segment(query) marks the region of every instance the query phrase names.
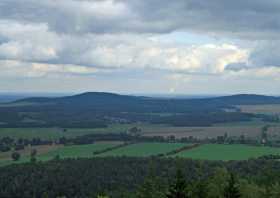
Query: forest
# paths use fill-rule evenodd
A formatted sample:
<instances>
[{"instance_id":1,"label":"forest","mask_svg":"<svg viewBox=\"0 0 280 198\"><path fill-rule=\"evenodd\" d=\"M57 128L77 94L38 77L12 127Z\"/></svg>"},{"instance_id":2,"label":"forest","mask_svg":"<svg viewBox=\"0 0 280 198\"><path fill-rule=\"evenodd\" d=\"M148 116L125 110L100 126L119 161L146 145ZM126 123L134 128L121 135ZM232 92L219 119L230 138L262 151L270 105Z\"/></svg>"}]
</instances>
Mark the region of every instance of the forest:
<instances>
[{"instance_id":1,"label":"forest","mask_svg":"<svg viewBox=\"0 0 280 198\"><path fill-rule=\"evenodd\" d=\"M280 162L269 158L265 159L264 158L244 161L231 161L227 162L217 161L204 161L174 158L130 158L122 157L87 159L69 159L63 160L56 157L51 161L44 163L33 161L25 164L8 166L0 169L0 197L95 197L128 197L151 198L156 197L169 198L178 197L183 198L187 197L196 198L218 197L233 198L243 197L262 198L276 198L280 196L280 174L279 170L280 166Z\"/></svg>"}]
</instances>

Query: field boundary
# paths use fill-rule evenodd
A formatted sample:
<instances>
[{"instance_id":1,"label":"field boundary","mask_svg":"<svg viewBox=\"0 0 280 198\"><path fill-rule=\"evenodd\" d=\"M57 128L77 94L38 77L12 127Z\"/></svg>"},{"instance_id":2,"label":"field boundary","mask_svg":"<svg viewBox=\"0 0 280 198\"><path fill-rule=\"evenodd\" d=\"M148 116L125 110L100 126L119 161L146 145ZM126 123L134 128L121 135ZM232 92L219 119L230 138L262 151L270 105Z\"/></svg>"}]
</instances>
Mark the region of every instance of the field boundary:
<instances>
[{"instance_id":1,"label":"field boundary","mask_svg":"<svg viewBox=\"0 0 280 198\"><path fill-rule=\"evenodd\" d=\"M169 152L165 154L165 156L169 156L177 154L181 152L193 149L198 147L202 145L203 144L194 144L192 145L188 145L183 147Z\"/></svg>"},{"instance_id":2,"label":"field boundary","mask_svg":"<svg viewBox=\"0 0 280 198\"><path fill-rule=\"evenodd\" d=\"M129 143L125 143L114 146L101 150L93 152L93 154L94 156L106 153L110 151L111 151L121 148L134 144L137 144L134 142L127 142Z\"/></svg>"}]
</instances>

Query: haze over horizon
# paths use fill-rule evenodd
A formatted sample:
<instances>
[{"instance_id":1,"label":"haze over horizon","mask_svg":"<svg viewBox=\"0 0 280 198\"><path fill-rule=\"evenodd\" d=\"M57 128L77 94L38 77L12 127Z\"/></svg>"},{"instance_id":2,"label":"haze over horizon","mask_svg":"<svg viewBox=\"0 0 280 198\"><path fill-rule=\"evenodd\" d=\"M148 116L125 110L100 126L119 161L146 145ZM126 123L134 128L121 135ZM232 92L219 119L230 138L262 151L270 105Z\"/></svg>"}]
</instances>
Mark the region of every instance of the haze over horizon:
<instances>
[{"instance_id":1,"label":"haze over horizon","mask_svg":"<svg viewBox=\"0 0 280 198\"><path fill-rule=\"evenodd\" d=\"M179 0L175 1L163 0L63 0L58 1L50 0L1 0L0 5L0 93L79 93L93 91L109 92L127 94L144 94L199 95L228 95L244 93L268 95L280 95L279 87L280 83L280 41L279 37L280 29L280 2L276 0L223 1L219 0L208 1L200 0Z\"/></svg>"}]
</instances>

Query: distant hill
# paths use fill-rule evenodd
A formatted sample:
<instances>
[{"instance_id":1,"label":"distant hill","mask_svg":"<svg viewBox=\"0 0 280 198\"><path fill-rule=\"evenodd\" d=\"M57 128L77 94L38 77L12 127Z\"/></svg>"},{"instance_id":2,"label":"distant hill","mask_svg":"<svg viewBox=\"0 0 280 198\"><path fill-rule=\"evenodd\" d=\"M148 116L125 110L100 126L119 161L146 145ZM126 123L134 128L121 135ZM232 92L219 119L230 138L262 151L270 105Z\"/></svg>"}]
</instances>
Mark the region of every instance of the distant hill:
<instances>
[{"instance_id":1,"label":"distant hill","mask_svg":"<svg viewBox=\"0 0 280 198\"><path fill-rule=\"evenodd\" d=\"M88 92L84 93L71 96L59 97L37 97L27 98L16 101L17 102L33 102L37 103L44 102L51 103L55 102L60 103L71 103L69 102L77 103L81 102L82 103L87 102L85 103L91 102L109 100L111 101L116 100L122 100L138 98L139 97L133 96L121 95L112 93L100 92Z\"/></svg>"},{"instance_id":2,"label":"distant hill","mask_svg":"<svg viewBox=\"0 0 280 198\"><path fill-rule=\"evenodd\" d=\"M71 96L53 98L41 97L37 97L22 99L14 102L17 103L17 102L40 103L64 104L81 105L97 105L101 103L103 104L110 103L119 103L123 104L128 103L141 103L143 104L152 102L153 103L159 102L160 103L174 103L179 102L177 103L192 104L204 104L208 103L220 105L239 105L262 104L280 104L280 97L260 95L250 94L242 94L236 95L207 98L184 99L178 98L163 98L155 97L157 98L139 96L135 96L121 95L112 93L100 92L88 92L80 94Z\"/></svg>"},{"instance_id":3,"label":"distant hill","mask_svg":"<svg viewBox=\"0 0 280 198\"><path fill-rule=\"evenodd\" d=\"M89 92L71 96L49 98L51 97L35 97L18 100L14 102L0 105L0 127L52 127L56 126L70 128L83 128L105 127L109 124L116 123L128 123L143 122L161 124L169 124L175 126L210 126L215 123L228 122L248 121L257 116L257 115L240 112L236 105L263 104L280 104L280 98L271 96L255 95L246 94L208 98L185 99L175 98L158 98L137 96L121 95L112 93L96 92Z\"/></svg>"},{"instance_id":4,"label":"distant hill","mask_svg":"<svg viewBox=\"0 0 280 198\"><path fill-rule=\"evenodd\" d=\"M247 105L266 104L280 104L280 97L270 96L261 95L249 94L240 94L238 95L224 96L212 98L204 99L205 100L210 102L225 103L223 104L234 105Z\"/></svg>"}]
</instances>

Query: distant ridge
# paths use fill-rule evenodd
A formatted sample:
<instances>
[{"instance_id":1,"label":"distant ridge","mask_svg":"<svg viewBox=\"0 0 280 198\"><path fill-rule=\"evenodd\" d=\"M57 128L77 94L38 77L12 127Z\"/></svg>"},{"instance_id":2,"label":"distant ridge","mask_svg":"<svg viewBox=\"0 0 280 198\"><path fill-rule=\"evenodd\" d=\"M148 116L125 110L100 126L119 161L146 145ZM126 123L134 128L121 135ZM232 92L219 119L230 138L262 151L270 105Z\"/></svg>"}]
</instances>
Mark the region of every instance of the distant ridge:
<instances>
[{"instance_id":1,"label":"distant ridge","mask_svg":"<svg viewBox=\"0 0 280 198\"><path fill-rule=\"evenodd\" d=\"M133 102L137 102L154 101L160 102L167 101L177 103L175 102L183 103L181 102L188 103L195 103L193 104L202 103L209 103L225 105L235 105L258 104L280 104L280 97L262 95L250 94L239 94L235 95L205 98L191 98L187 99L177 98L158 98L140 96L122 95L114 93L102 92L85 92L77 95L61 97L52 98L48 97L37 97L27 98L15 101L15 103L21 102L36 103L55 103L64 104L62 103L69 104L71 103L76 104L85 104L83 105L94 103L98 103L102 102L102 104L107 103L113 103L118 102L122 103L126 102L130 103Z\"/></svg>"},{"instance_id":2,"label":"distant ridge","mask_svg":"<svg viewBox=\"0 0 280 198\"><path fill-rule=\"evenodd\" d=\"M84 102L88 103L92 101L93 102L99 101L114 100L121 100L132 99L143 98L143 97L123 95L113 93L103 92L87 92L79 94L70 96L58 97L37 97L27 98L15 101L15 103L20 102L26 102L33 103L31 102L38 103L69 103L73 102L75 103L79 102L84 103Z\"/></svg>"},{"instance_id":3,"label":"distant ridge","mask_svg":"<svg viewBox=\"0 0 280 198\"><path fill-rule=\"evenodd\" d=\"M212 99L212 100L216 100L227 104L236 105L249 104L253 105L254 104L276 104L280 103L280 97L271 96L252 94L238 94L236 95L224 96L213 98ZM210 99L211 101L211 98Z\"/></svg>"},{"instance_id":4,"label":"distant ridge","mask_svg":"<svg viewBox=\"0 0 280 198\"><path fill-rule=\"evenodd\" d=\"M249 121L254 118L270 120L275 119L264 115L255 115L250 113L242 112L238 105L273 104L280 104L280 97L249 94L241 94L237 95L198 99L168 98L163 98L123 95L113 93L99 92L87 92L80 94L71 96L51 98L52 97L36 97L28 98L11 103L7 103L0 105L0 121L3 123L1 127L47 127L82 128L101 128L113 123L137 123L168 124L174 126L211 126L216 123ZM26 120L31 121L33 122L26 122Z\"/></svg>"}]
</instances>

